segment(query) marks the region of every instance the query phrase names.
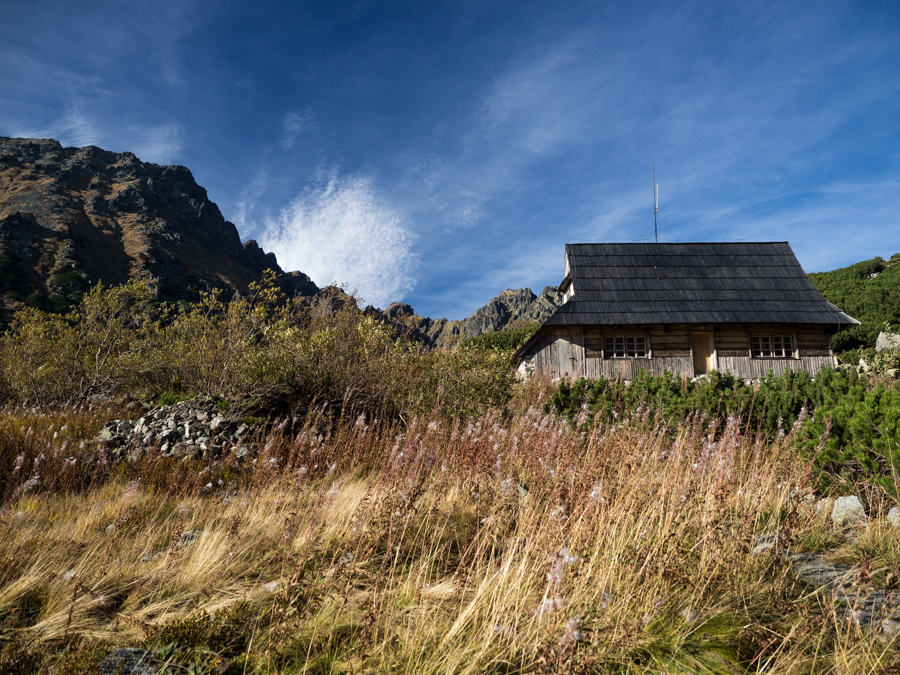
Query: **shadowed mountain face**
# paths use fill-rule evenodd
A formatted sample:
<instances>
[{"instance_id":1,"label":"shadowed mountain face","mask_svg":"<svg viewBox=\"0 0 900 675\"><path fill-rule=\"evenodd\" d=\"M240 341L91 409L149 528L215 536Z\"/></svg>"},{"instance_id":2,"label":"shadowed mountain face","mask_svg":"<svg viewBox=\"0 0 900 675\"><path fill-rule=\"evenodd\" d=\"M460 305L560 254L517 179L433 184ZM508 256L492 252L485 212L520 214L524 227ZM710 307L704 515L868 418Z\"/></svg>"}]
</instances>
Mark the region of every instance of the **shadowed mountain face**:
<instances>
[{"instance_id":1,"label":"shadowed mountain face","mask_svg":"<svg viewBox=\"0 0 900 675\"><path fill-rule=\"evenodd\" d=\"M252 240L242 243L235 226L226 220L187 168L141 162L133 153L112 153L95 147L63 148L56 140L0 138L0 323L7 323L12 311L24 305L62 312L94 284L117 285L134 278L150 281L161 300L197 300L202 291L220 288L230 295L246 292L249 284L260 280L265 270L272 269L286 294L315 295L320 289L302 272L283 273L273 253L266 253ZM418 317L409 305L394 302L381 315L404 332L428 346L449 346L465 338L501 329L513 323L542 322L551 315L562 299L556 288L548 287L537 297L529 289L505 290L464 321Z\"/></svg>"},{"instance_id":2,"label":"shadowed mountain face","mask_svg":"<svg viewBox=\"0 0 900 675\"><path fill-rule=\"evenodd\" d=\"M161 299L197 300L200 291L215 288L242 293L268 269L275 271L285 292L312 295L319 288L303 273L284 274L272 253L265 254L253 240L242 243L234 224L227 222L187 168L143 163L130 153L111 153L95 147L63 148L56 140L0 138L0 287L3 316L24 303L46 309L62 309L99 280L110 286L135 278L151 281Z\"/></svg>"}]
</instances>

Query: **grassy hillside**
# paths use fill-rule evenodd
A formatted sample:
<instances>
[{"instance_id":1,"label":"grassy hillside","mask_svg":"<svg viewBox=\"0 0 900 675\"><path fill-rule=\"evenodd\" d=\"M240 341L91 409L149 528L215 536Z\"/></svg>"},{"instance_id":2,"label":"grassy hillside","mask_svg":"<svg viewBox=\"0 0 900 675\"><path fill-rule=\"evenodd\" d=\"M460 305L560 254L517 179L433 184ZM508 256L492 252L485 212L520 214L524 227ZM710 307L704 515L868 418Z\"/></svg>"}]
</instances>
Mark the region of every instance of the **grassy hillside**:
<instances>
[{"instance_id":1,"label":"grassy hillside","mask_svg":"<svg viewBox=\"0 0 900 675\"><path fill-rule=\"evenodd\" d=\"M885 330L888 323L892 332L900 331L900 254L895 254L887 261L880 257L828 272L808 274L809 278L826 299L835 304L851 316L862 322L861 325L835 335L833 343L834 348L837 352L862 347L873 347L879 332Z\"/></svg>"}]
</instances>

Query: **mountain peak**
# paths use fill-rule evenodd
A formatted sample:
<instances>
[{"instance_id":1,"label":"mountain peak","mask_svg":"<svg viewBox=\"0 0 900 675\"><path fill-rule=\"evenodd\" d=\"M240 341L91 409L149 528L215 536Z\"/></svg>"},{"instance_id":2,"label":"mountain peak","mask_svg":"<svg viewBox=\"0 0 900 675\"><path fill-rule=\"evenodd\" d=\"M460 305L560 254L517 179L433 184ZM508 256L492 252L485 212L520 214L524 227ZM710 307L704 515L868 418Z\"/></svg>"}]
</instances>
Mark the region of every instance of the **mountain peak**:
<instances>
[{"instance_id":1,"label":"mountain peak","mask_svg":"<svg viewBox=\"0 0 900 675\"><path fill-rule=\"evenodd\" d=\"M114 153L94 146L65 148L54 139L21 139L0 137L0 292L5 293L1 304L5 314L22 303L48 308L62 309L95 283L120 284L131 278L145 279L155 286L160 298L195 300L201 291L216 288L242 293L268 269L272 269L285 292L311 295L319 290L309 277L299 272L284 274L273 253L265 253L254 240L242 242L235 226L224 217L186 167L158 165L140 161L132 152Z\"/></svg>"}]
</instances>

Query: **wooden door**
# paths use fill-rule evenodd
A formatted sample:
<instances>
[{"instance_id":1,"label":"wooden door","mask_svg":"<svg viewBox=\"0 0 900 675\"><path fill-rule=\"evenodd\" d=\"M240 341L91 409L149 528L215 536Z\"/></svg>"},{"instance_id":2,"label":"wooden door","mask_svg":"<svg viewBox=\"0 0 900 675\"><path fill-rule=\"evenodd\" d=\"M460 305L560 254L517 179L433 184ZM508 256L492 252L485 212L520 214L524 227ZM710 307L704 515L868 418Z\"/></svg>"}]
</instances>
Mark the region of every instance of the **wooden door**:
<instances>
[{"instance_id":1,"label":"wooden door","mask_svg":"<svg viewBox=\"0 0 900 675\"><path fill-rule=\"evenodd\" d=\"M712 336L710 333L691 333L691 342L693 362L694 376L697 376L708 373L712 368L713 351Z\"/></svg>"},{"instance_id":2,"label":"wooden door","mask_svg":"<svg viewBox=\"0 0 900 675\"><path fill-rule=\"evenodd\" d=\"M583 336L579 334L573 335L559 335L554 344L556 371L553 376L568 379L576 379L583 376L583 363L584 357Z\"/></svg>"}]
</instances>

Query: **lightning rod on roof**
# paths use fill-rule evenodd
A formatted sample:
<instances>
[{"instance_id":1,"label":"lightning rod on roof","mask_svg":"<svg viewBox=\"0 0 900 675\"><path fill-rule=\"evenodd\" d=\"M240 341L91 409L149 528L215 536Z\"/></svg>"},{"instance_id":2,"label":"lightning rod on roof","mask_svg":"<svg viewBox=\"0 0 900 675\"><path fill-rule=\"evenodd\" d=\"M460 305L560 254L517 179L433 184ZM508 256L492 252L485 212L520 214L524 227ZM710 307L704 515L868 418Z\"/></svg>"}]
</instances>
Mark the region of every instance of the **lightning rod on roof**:
<instances>
[{"instance_id":1,"label":"lightning rod on roof","mask_svg":"<svg viewBox=\"0 0 900 675\"><path fill-rule=\"evenodd\" d=\"M658 190L658 184L655 180L655 161L653 164L653 194L654 216L654 242L658 243L657 225L658 203L659 199Z\"/></svg>"}]
</instances>

